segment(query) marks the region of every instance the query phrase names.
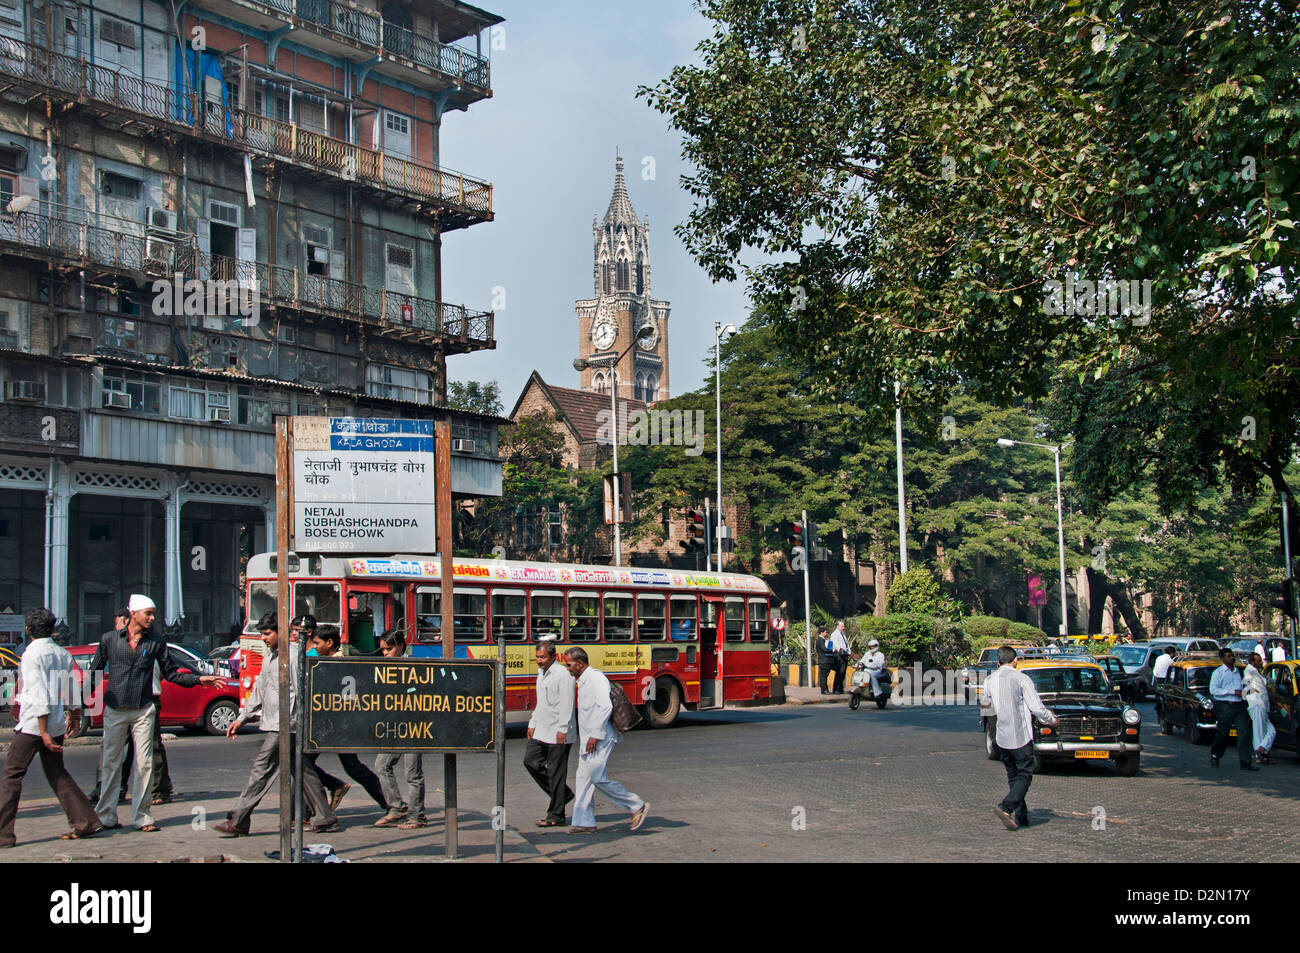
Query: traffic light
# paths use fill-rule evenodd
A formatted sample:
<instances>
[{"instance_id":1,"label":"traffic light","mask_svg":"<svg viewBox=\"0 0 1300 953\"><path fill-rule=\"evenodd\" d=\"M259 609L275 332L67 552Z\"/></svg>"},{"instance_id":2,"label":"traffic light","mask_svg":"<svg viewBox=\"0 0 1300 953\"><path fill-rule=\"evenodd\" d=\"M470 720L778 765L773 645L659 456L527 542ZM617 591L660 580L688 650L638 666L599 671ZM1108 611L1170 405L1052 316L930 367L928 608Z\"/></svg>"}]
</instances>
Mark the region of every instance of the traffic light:
<instances>
[{"instance_id":1,"label":"traffic light","mask_svg":"<svg viewBox=\"0 0 1300 953\"><path fill-rule=\"evenodd\" d=\"M818 525L809 519L805 528L805 544L809 551L813 550L817 545Z\"/></svg>"},{"instance_id":2,"label":"traffic light","mask_svg":"<svg viewBox=\"0 0 1300 953\"><path fill-rule=\"evenodd\" d=\"M1288 618L1296 618L1296 613L1294 599L1294 594L1295 579L1287 579L1279 584L1269 584L1267 588L1272 592L1280 595L1280 599L1276 599L1269 603L1271 607L1281 610L1284 616Z\"/></svg>"},{"instance_id":3,"label":"traffic light","mask_svg":"<svg viewBox=\"0 0 1300 953\"><path fill-rule=\"evenodd\" d=\"M799 548L805 547L805 531L802 523L796 522L791 524L789 534L787 537L787 548L792 552Z\"/></svg>"},{"instance_id":4,"label":"traffic light","mask_svg":"<svg viewBox=\"0 0 1300 953\"><path fill-rule=\"evenodd\" d=\"M680 542L681 546L689 552L706 546L705 518L702 509L688 509L686 512L685 539Z\"/></svg>"}]
</instances>

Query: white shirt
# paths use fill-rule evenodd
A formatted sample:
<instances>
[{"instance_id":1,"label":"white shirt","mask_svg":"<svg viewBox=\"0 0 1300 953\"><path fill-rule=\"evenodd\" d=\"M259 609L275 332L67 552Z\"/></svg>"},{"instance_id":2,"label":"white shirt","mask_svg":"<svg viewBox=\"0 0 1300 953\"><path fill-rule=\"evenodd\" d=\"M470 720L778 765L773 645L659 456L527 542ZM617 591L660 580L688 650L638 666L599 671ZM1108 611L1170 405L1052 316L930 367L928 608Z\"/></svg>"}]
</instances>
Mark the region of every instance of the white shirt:
<instances>
[{"instance_id":1,"label":"white shirt","mask_svg":"<svg viewBox=\"0 0 1300 953\"><path fill-rule=\"evenodd\" d=\"M47 716L47 731L53 737L59 737L66 732L65 707L76 706L76 683L73 669L75 665L70 654L51 637L32 640L21 658L19 702L19 721L15 729L24 734L40 736L39 716Z\"/></svg>"},{"instance_id":2,"label":"white shirt","mask_svg":"<svg viewBox=\"0 0 1300 953\"><path fill-rule=\"evenodd\" d=\"M1258 654L1263 658L1267 657L1265 653L1265 649L1261 641L1257 643L1253 651Z\"/></svg>"},{"instance_id":3,"label":"white shirt","mask_svg":"<svg viewBox=\"0 0 1300 953\"><path fill-rule=\"evenodd\" d=\"M536 705L527 726L533 731L532 739L547 744L557 744L557 733L566 733L566 743L572 743L577 734L577 720L574 679L566 667L557 658L547 669L538 671L536 690Z\"/></svg>"},{"instance_id":4,"label":"white shirt","mask_svg":"<svg viewBox=\"0 0 1300 953\"><path fill-rule=\"evenodd\" d=\"M1153 679L1157 680L1166 678L1173 661L1173 657L1167 654L1162 652L1157 658L1153 664L1152 675Z\"/></svg>"},{"instance_id":5,"label":"white shirt","mask_svg":"<svg viewBox=\"0 0 1300 953\"><path fill-rule=\"evenodd\" d=\"M1215 669L1210 682L1210 694L1215 701L1228 702L1239 702L1243 700L1235 694L1243 688L1242 678L1233 667L1221 665Z\"/></svg>"},{"instance_id":6,"label":"white shirt","mask_svg":"<svg viewBox=\"0 0 1300 953\"><path fill-rule=\"evenodd\" d=\"M616 742L620 740L618 733L611 725L612 703L610 697L610 683L604 673L589 665L576 680L577 688L577 718L579 738L584 750L588 739L593 738L600 740L611 739Z\"/></svg>"},{"instance_id":7,"label":"white shirt","mask_svg":"<svg viewBox=\"0 0 1300 953\"><path fill-rule=\"evenodd\" d=\"M1286 652L1284 647L1279 643L1273 647L1271 661L1276 662L1281 662L1286 660Z\"/></svg>"},{"instance_id":8,"label":"white shirt","mask_svg":"<svg viewBox=\"0 0 1300 953\"><path fill-rule=\"evenodd\" d=\"M885 666L885 658L882 652L877 650L867 652L863 659L865 669L870 672L879 672L883 670Z\"/></svg>"},{"instance_id":9,"label":"white shirt","mask_svg":"<svg viewBox=\"0 0 1300 953\"><path fill-rule=\"evenodd\" d=\"M1268 703L1267 683L1263 676L1253 665L1247 664L1243 677L1243 699L1257 707L1262 706L1267 711Z\"/></svg>"},{"instance_id":10,"label":"white shirt","mask_svg":"<svg viewBox=\"0 0 1300 953\"><path fill-rule=\"evenodd\" d=\"M837 627L830 635L828 639L829 645L829 649L832 653L837 652L848 652L849 648L846 636L843 629Z\"/></svg>"},{"instance_id":11,"label":"white shirt","mask_svg":"<svg viewBox=\"0 0 1300 953\"><path fill-rule=\"evenodd\" d=\"M262 667L249 694L244 711L239 714L244 721L259 719L259 730L266 732L279 731L279 649L264 656ZM297 683L297 651L295 646L289 653L290 712L291 730L296 723L298 710Z\"/></svg>"},{"instance_id":12,"label":"white shirt","mask_svg":"<svg viewBox=\"0 0 1300 953\"><path fill-rule=\"evenodd\" d=\"M1001 749L1010 750L1022 748L1033 742L1033 715L1052 726L1057 723L1057 717L1044 706L1030 678L1010 665L1002 665L985 680L983 696L997 717L996 742Z\"/></svg>"}]
</instances>

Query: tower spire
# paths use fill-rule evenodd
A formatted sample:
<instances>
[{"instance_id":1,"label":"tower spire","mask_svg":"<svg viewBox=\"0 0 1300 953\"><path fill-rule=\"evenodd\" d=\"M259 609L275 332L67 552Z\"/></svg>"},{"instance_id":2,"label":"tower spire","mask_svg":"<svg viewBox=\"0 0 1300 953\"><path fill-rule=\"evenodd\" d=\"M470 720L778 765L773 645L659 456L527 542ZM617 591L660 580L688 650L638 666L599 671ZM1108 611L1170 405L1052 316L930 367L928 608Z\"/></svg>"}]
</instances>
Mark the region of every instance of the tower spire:
<instances>
[{"instance_id":1,"label":"tower spire","mask_svg":"<svg viewBox=\"0 0 1300 953\"><path fill-rule=\"evenodd\" d=\"M632 206L625 182L623 158L620 154L616 153L616 170L613 194L604 219L605 223L618 222L633 224L637 223L637 216Z\"/></svg>"}]
</instances>

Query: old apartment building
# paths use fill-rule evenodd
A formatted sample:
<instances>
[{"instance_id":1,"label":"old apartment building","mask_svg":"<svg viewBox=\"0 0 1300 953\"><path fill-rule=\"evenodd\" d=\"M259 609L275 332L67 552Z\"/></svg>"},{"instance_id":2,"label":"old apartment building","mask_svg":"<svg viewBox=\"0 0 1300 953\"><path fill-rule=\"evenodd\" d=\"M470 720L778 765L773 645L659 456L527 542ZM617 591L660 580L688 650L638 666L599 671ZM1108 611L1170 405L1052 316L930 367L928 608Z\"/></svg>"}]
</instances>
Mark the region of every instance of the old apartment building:
<instances>
[{"instance_id":1,"label":"old apartment building","mask_svg":"<svg viewBox=\"0 0 1300 953\"><path fill-rule=\"evenodd\" d=\"M69 622L78 641L95 638L130 591L150 592L177 634L225 633L238 620L241 560L274 544L274 417L285 414L421 416L445 401L447 357L495 346L492 313L441 301L443 236L493 218L491 184L440 165L443 117L492 96L488 55L492 29L502 18L454 0L0 0L0 615L44 603ZM495 419L459 414L453 422L453 492L462 497L501 493Z\"/></svg>"}]
</instances>

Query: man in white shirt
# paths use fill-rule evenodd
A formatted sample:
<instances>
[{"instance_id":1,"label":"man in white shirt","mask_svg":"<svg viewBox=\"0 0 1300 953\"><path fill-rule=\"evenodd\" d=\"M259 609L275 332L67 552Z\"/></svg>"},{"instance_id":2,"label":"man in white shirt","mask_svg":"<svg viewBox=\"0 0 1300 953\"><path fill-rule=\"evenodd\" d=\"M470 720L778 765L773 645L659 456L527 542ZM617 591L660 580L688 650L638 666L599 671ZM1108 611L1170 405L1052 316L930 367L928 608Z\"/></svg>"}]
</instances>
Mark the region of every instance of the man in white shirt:
<instances>
[{"instance_id":1,"label":"man in white shirt","mask_svg":"<svg viewBox=\"0 0 1300 953\"><path fill-rule=\"evenodd\" d=\"M1282 662L1286 660L1286 650L1282 641L1278 640L1273 644L1271 659L1272 662Z\"/></svg>"},{"instance_id":2,"label":"man in white shirt","mask_svg":"<svg viewBox=\"0 0 1300 953\"><path fill-rule=\"evenodd\" d=\"M576 780L577 790L573 814L573 826L568 829L570 834L593 834L597 831L594 809L594 796L597 789L612 801L632 813L630 830L636 831L643 824L650 805L637 795L629 792L618 782L607 776L608 762L614 746L621 740L610 719L613 709L608 678L600 671L590 666L585 650L575 647L566 652L566 663L577 684L577 725L581 748Z\"/></svg>"},{"instance_id":3,"label":"man in white shirt","mask_svg":"<svg viewBox=\"0 0 1300 953\"><path fill-rule=\"evenodd\" d=\"M1033 775L1033 717L1051 725L1056 725L1057 717L1044 706L1030 678L1013 666L1017 656L1015 650L1003 645L997 652L998 669L985 680L983 696L986 704L992 707L996 722L995 740L998 756L1005 766L1009 787L1008 794L994 810L1008 831L1028 825L1028 811L1025 800Z\"/></svg>"},{"instance_id":4,"label":"man in white shirt","mask_svg":"<svg viewBox=\"0 0 1300 953\"><path fill-rule=\"evenodd\" d=\"M1210 694L1214 702L1217 725L1216 735L1210 751L1211 764L1217 767L1229 740L1231 729L1235 726L1238 732L1237 748L1241 770L1259 771L1253 760L1253 731L1246 704L1243 700L1243 681L1235 666L1235 655L1230 649L1222 649L1219 654L1223 664L1215 669L1210 682Z\"/></svg>"},{"instance_id":5,"label":"man in white shirt","mask_svg":"<svg viewBox=\"0 0 1300 953\"><path fill-rule=\"evenodd\" d=\"M1176 649L1172 646L1166 646L1163 652L1155 659L1152 669L1152 681L1155 682L1161 681L1166 679L1173 662Z\"/></svg>"},{"instance_id":6,"label":"man in white shirt","mask_svg":"<svg viewBox=\"0 0 1300 953\"><path fill-rule=\"evenodd\" d=\"M574 679L565 664L557 664L556 637L540 638L534 654L538 669L535 707L528 725L524 766L538 785L550 797L546 817L536 823L538 827L556 827L565 824L565 805L576 796L566 783L571 740L578 732Z\"/></svg>"},{"instance_id":7,"label":"man in white shirt","mask_svg":"<svg viewBox=\"0 0 1300 953\"><path fill-rule=\"evenodd\" d=\"M832 694L844 694L844 684L849 646L844 623L841 619L838 623L828 639L828 652L830 656L834 678L832 689Z\"/></svg>"},{"instance_id":8,"label":"man in white shirt","mask_svg":"<svg viewBox=\"0 0 1300 953\"><path fill-rule=\"evenodd\" d=\"M77 839L92 836L102 830L103 826L89 800L66 769L63 760L63 738L70 721L74 728L80 716L72 657L53 639L55 616L44 607L27 611L24 628L31 641L21 659L19 705L19 717L0 778L0 847L14 847L16 842L14 830L23 781L34 757L39 755L45 776L72 826L72 832L62 835L62 839Z\"/></svg>"},{"instance_id":9,"label":"man in white shirt","mask_svg":"<svg viewBox=\"0 0 1300 953\"><path fill-rule=\"evenodd\" d=\"M880 694L880 679L885 667L885 656L879 649L879 640L873 639L868 642L868 651L862 659L865 670L870 677L874 696Z\"/></svg>"}]
</instances>

